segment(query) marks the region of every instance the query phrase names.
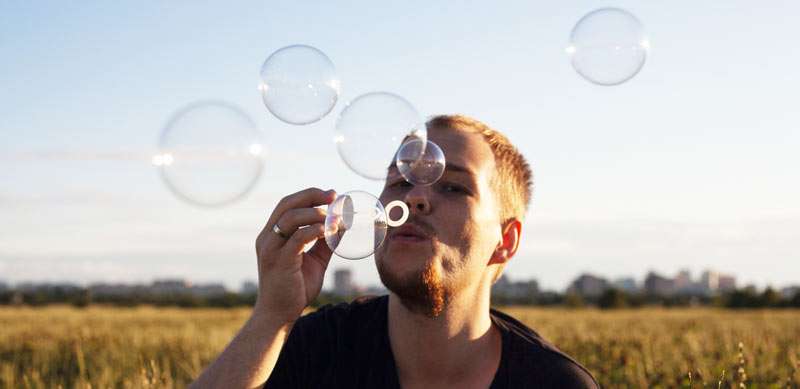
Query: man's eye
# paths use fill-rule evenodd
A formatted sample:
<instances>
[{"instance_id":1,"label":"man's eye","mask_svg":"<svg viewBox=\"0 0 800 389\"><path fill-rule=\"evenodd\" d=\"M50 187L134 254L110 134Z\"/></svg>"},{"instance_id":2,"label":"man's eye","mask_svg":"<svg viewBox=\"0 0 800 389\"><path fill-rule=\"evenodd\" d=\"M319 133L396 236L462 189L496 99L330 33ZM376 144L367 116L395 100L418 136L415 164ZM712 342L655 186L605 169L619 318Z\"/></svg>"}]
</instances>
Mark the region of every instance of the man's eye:
<instances>
[{"instance_id":1,"label":"man's eye","mask_svg":"<svg viewBox=\"0 0 800 389\"><path fill-rule=\"evenodd\" d=\"M449 193L466 193L466 190L462 187L458 185L447 183L442 183L440 186L442 191Z\"/></svg>"},{"instance_id":2,"label":"man's eye","mask_svg":"<svg viewBox=\"0 0 800 389\"><path fill-rule=\"evenodd\" d=\"M400 188L407 187L411 186L411 184L405 180L399 180L390 184L389 187L398 187Z\"/></svg>"}]
</instances>

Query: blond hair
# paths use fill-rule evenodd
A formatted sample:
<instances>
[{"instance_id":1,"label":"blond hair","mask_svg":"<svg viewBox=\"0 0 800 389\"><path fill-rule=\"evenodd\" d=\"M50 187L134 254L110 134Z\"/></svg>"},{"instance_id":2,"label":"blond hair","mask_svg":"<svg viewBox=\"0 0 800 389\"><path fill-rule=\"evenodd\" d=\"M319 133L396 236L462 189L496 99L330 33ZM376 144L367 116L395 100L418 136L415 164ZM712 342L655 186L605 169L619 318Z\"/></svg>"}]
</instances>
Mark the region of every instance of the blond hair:
<instances>
[{"instance_id":1,"label":"blond hair","mask_svg":"<svg viewBox=\"0 0 800 389\"><path fill-rule=\"evenodd\" d=\"M429 119L426 124L428 129L437 128L448 128L475 132L481 134L489 146L495 159L496 171L492 178L491 184L498 198L500 206L500 218L503 223L511 219L524 220L532 197L533 187L533 174L528 163L519 151L509 140L506 136L479 121L463 115L439 115Z\"/></svg>"}]
</instances>

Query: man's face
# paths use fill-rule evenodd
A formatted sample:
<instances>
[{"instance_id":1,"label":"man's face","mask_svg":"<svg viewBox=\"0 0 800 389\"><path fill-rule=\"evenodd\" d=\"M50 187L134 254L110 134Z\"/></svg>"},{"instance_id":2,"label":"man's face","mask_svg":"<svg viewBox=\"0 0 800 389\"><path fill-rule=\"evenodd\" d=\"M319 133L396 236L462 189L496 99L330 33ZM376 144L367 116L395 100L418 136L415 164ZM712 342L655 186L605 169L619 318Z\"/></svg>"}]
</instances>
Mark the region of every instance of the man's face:
<instances>
[{"instance_id":1,"label":"man's face","mask_svg":"<svg viewBox=\"0 0 800 389\"><path fill-rule=\"evenodd\" d=\"M399 297L407 308L433 316L437 316L454 294L477 286L501 237L498 203L490 183L495 167L493 153L480 134L452 129L431 128L428 132L429 139L441 147L446 157L446 169L440 180L429 187L407 183L394 166L390 167L386 183L380 197L382 204L401 199L408 205L410 214L408 221L403 226L390 228L386 240L375 254L379 274L384 285Z\"/></svg>"}]
</instances>

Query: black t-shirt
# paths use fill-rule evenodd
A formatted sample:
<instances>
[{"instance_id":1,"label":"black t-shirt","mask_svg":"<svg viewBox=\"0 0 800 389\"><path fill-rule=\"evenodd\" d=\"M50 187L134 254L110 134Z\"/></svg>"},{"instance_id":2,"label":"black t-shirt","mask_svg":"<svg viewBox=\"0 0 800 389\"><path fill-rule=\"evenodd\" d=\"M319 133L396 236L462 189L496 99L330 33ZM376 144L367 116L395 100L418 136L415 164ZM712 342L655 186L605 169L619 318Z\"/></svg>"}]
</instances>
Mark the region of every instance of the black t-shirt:
<instances>
[{"instance_id":1,"label":"black t-shirt","mask_svg":"<svg viewBox=\"0 0 800 389\"><path fill-rule=\"evenodd\" d=\"M281 352L273 372L264 387L268 389L281 388L400 388L398 377L388 335L388 296L355 299L350 304L327 305L312 313L302 317L296 322ZM535 332L510 316L492 309L491 320L502 332L502 351L500 363L490 388L599 388L598 384L584 367L545 341Z\"/></svg>"}]
</instances>

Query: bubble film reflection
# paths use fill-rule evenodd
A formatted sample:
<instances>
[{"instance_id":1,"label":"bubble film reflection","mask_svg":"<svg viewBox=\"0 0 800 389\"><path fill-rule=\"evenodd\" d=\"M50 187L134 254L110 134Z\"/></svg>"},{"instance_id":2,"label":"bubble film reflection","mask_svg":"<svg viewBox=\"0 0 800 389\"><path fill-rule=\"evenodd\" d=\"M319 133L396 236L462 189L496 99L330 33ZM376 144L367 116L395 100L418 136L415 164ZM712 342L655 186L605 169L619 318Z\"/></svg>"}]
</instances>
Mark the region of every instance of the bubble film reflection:
<instances>
[{"instance_id":1,"label":"bubble film reflection","mask_svg":"<svg viewBox=\"0 0 800 389\"><path fill-rule=\"evenodd\" d=\"M418 139L410 139L403 144L397 153L396 160L396 166L403 177L410 183L417 185L430 185L438 181L444 172L446 165L444 153L438 145L430 141L424 142Z\"/></svg>"},{"instance_id":2,"label":"bubble film reflection","mask_svg":"<svg viewBox=\"0 0 800 389\"><path fill-rule=\"evenodd\" d=\"M370 256L384 241L388 228L386 212L383 206L377 198L369 193L361 191L351 191L338 196L328 207L325 223L325 238L328 245L335 254L346 259L360 259Z\"/></svg>"},{"instance_id":3,"label":"bubble film reflection","mask_svg":"<svg viewBox=\"0 0 800 389\"><path fill-rule=\"evenodd\" d=\"M263 166L264 145L262 135L251 118L239 108L229 103L214 101L205 101L192 104L176 112L166 124L161 135L159 146L160 152L152 158L153 165L157 167L166 186L179 198L191 204L210 207L226 205L241 199L255 186L262 172Z\"/></svg>"},{"instance_id":4,"label":"bubble film reflection","mask_svg":"<svg viewBox=\"0 0 800 389\"><path fill-rule=\"evenodd\" d=\"M583 77L590 82L600 85L609 86L618 85L631 79L642 69L647 57L650 45L642 24L636 17L627 11L617 8L603 8L591 12L580 19L573 29L570 38L570 45L565 49L570 58L573 68Z\"/></svg>"},{"instance_id":5,"label":"bubble film reflection","mask_svg":"<svg viewBox=\"0 0 800 389\"><path fill-rule=\"evenodd\" d=\"M346 106L337 120L335 140L340 157L351 170L363 177L373 180L386 180L387 168L392 164L398 146L406 137L411 136L422 141L427 141L427 131L422 118L414 106L398 95L386 92L373 92L359 96Z\"/></svg>"},{"instance_id":6,"label":"bubble film reflection","mask_svg":"<svg viewBox=\"0 0 800 389\"><path fill-rule=\"evenodd\" d=\"M262 66L261 71L261 84L259 88L261 92L263 103L274 116L283 121L292 124L301 125L316 122L328 114L336 104L341 89L340 82L333 63L323 52L313 47L305 45L293 45L278 50L269 56Z\"/></svg>"}]
</instances>

